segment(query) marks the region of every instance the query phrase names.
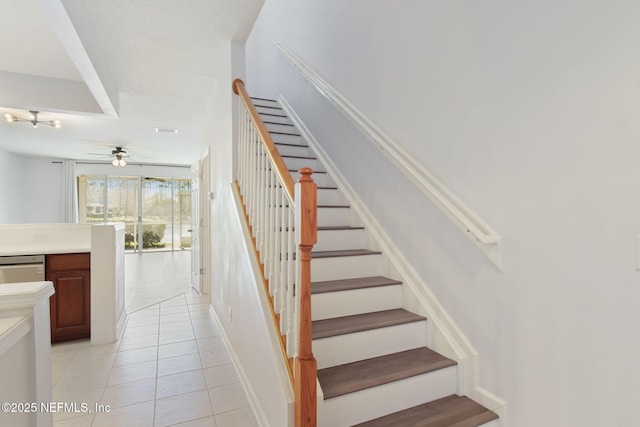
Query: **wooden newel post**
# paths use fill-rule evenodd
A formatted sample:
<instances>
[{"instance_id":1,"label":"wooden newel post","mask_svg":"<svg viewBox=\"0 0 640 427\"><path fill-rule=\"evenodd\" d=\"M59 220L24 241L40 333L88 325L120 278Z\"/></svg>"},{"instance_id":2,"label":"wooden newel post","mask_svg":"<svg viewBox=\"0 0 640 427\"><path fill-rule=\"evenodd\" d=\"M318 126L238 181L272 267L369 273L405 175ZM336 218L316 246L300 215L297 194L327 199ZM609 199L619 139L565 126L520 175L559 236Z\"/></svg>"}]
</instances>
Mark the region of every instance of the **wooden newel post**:
<instances>
[{"instance_id":1,"label":"wooden newel post","mask_svg":"<svg viewBox=\"0 0 640 427\"><path fill-rule=\"evenodd\" d=\"M295 427L315 427L317 422L316 417L316 388L317 364L312 352L311 295L311 251L317 240L317 186L310 177L313 172L310 168L303 168L299 170L300 180L295 185L294 196L296 221L295 222L295 234L300 260L300 282L298 288L300 299L300 310L299 345L298 354L294 362L295 423Z\"/></svg>"}]
</instances>

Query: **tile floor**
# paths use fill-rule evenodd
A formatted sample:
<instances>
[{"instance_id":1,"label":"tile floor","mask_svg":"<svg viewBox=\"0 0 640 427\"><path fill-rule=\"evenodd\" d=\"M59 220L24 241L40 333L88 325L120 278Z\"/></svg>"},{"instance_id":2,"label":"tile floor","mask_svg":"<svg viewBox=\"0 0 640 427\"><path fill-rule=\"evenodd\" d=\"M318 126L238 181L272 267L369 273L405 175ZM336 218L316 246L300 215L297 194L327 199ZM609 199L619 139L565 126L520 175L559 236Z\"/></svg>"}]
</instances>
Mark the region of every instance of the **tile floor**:
<instances>
[{"instance_id":1,"label":"tile floor","mask_svg":"<svg viewBox=\"0 0 640 427\"><path fill-rule=\"evenodd\" d=\"M189 292L132 313L121 340L113 344L92 346L86 340L52 345L53 401L85 403L92 409L98 404L110 406L110 411L89 414L64 412L54 414L55 427L84 426L132 427L137 426L185 426L246 427L258 425L219 332L208 311L208 300L194 292Z\"/></svg>"},{"instance_id":2,"label":"tile floor","mask_svg":"<svg viewBox=\"0 0 640 427\"><path fill-rule=\"evenodd\" d=\"M125 304L128 312L132 312L190 291L191 287L191 251L165 251L137 253L125 253Z\"/></svg>"}]
</instances>

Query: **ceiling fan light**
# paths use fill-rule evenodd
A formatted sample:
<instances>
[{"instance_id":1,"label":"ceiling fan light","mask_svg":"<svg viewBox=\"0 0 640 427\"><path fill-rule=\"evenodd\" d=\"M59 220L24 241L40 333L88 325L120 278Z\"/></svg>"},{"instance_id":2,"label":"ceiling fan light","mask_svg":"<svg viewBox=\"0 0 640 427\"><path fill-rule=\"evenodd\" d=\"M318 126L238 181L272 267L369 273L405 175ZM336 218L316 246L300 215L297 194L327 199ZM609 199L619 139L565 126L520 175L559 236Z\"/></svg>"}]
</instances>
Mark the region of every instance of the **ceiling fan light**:
<instances>
[{"instance_id":1,"label":"ceiling fan light","mask_svg":"<svg viewBox=\"0 0 640 427\"><path fill-rule=\"evenodd\" d=\"M59 120L54 120L53 122L52 120L52 125L56 128L60 128L61 126L61 124Z\"/></svg>"},{"instance_id":2,"label":"ceiling fan light","mask_svg":"<svg viewBox=\"0 0 640 427\"><path fill-rule=\"evenodd\" d=\"M112 161L112 165L116 167L123 167L127 165L127 163L120 155L116 155L116 158Z\"/></svg>"},{"instance_id":3,"label":"ceiling fan light","mask_svg":"<svg viewBox=\"0 0 640 427\"><path fill-rule=\"evenodd\" d=\"M15 120L14 116L8 113L5 113L4 116L7 122L14 122Z\"/></svg>"}]
</instances>

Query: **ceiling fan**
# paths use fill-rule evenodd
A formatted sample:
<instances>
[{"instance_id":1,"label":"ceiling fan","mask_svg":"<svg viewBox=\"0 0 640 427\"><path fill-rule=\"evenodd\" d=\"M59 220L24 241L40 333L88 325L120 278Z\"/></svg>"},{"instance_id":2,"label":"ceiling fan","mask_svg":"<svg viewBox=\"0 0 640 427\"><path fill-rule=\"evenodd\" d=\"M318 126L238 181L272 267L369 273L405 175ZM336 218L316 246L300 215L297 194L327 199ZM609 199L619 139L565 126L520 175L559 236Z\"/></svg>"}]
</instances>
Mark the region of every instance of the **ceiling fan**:
<instances>
[{"instance_id":1,"label":"ceiling fan","mask_svg":"<svg viewBox=\"0 0 640 427\"><path fill-rule=\"evenodd\" d=\"M127 153L122 147L118 146L113 150L112 151L112 155L115 157L112 162L113 166L120 167L124 167L128 163L123 159L129 155Z\"/></svg>"},{"instance_id":2,"label":"ceiling fan","mask_svg":"<svg viewBox=\"0 0 640 427\"><path fill-rule=\"evenodd\" d=\"M123 167L127 165L125 158L129 156L126 150L124 150L122 146L115 146L109 155L100 153L87 153L90 155L95 155L97 156L113 158L112 162L113 166L119 167Z\"/></svg>"}]
</instances>

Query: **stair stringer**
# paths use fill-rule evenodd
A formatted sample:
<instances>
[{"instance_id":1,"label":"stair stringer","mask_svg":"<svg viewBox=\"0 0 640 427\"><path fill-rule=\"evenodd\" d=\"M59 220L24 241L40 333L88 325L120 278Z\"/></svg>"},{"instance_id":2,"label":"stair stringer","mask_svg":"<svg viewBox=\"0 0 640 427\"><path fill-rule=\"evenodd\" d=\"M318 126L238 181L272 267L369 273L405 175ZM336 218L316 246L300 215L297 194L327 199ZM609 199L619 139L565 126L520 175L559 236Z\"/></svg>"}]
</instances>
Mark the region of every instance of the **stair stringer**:
<instances>
[{"instance_id":1,"label":"stair stringer","mask_svg":"<svg viewBox=\"0 0 640 427\"><path fill-rule=\"evenodd\" d=\"M458 362L458 376L457 393L465 395L498 414L500 426L505 418L506 402L489 391L479 386L478 381L477 363L478 353L433 294L428 286L402 254L368 209L325 151L281 93L277 99L284 111L311 148L341 191L379 249L405 285L403 299L405 308L428 318L427 327L427 343L428 347Z\"/></svg>"}]
</instances>

